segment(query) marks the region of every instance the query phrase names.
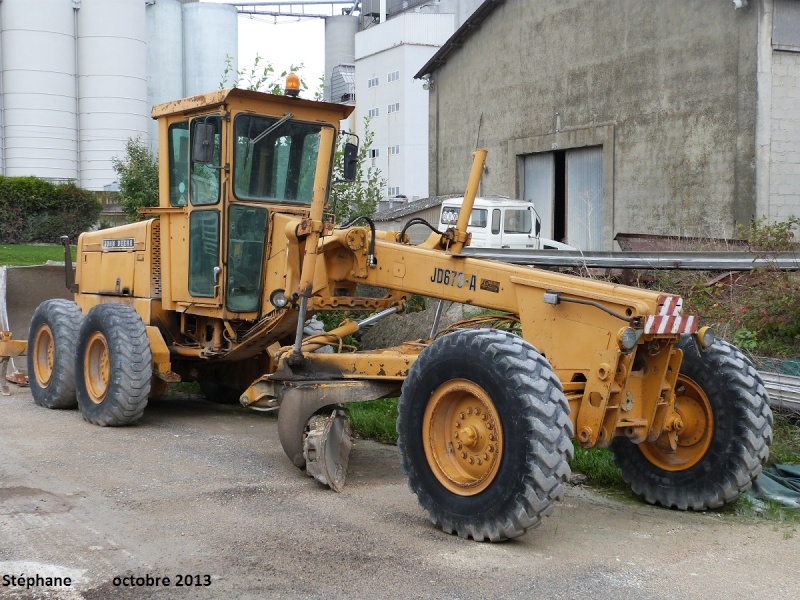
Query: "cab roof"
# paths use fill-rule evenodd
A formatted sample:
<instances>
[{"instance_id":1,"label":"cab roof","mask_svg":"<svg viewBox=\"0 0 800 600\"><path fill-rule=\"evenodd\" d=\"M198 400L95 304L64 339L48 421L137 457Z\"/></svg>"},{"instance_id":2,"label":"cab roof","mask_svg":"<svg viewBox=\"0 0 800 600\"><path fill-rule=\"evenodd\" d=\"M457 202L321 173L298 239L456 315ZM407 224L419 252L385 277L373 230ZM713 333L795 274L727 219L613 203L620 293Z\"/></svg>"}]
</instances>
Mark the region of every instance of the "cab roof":
<instances>
[{"instance_id":1,"label":"cab roof","mask_svg":"<svg viewBox=\"0 0 800 600\"><path fill-rule=\"evenodd\" d=\"M269 105L294 106L301 108L331 111L340 114L340 119L346 119L354 110L353 106L304 99L236 88L226 88L202 94L153 106L151 115L153 119L176 114L187 114L205 111L225 104L234 98Z\"/></svg>"}]
</instances>

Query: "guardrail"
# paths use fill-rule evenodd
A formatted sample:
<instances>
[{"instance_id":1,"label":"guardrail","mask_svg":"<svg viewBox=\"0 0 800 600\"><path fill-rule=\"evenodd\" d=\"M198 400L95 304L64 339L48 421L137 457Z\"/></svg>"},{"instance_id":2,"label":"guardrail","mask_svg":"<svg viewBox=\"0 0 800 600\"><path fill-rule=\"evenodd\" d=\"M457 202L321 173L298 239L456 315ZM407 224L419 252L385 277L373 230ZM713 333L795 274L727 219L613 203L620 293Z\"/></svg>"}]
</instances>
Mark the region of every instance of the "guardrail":
<instances>
[{"instance_id":1,"label":"guardrail","mask_svg":"<svg viewBox=\"0 0 800 600\"><path fill-rule=\"evenodd\" d=\"M800 414L800 377L788 375L766 372L759 372L762 378L769 396L769 404L773 408L787 409Z\"/></svg>"},{"instance_id":2,"label":"guardrail","mask_svg":"<svg viewBox=\"0 0 800 600\"><path fill-rule=\"evenodd\" d=\"M616 252L541 250L521 250L474 248L467 247L462 250L462 255L496 260L516 264L543 267L606 268L621 269L747 271L757 269L800 270L800 254L792 252L773 253L769 252L704 251L696 252L673 251L659 252Z\"/></svg>"}]
</instances>

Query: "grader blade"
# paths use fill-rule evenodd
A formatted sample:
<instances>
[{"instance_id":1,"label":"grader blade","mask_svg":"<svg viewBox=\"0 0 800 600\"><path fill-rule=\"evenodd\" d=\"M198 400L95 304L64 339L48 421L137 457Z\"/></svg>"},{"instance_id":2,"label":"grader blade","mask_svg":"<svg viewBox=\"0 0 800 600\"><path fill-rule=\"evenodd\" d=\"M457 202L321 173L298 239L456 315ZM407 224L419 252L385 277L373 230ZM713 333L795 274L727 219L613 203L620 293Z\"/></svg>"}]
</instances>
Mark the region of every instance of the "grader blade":
<instances>
[{"instance_id":1,"label":"grader blade","mask_svg":"<svg viewBox=\"0 0 800 600\"><path fill-rule=\"evenodd\" d=\"M73 295L65 286L65 273L63 264L54 264L18 267L3 266L0 270L0 330L11 332L11 339L21 342L27 340L32 316L39 304L45 300L57 298L72 299ZM23 374L26 370L25 360L11 358L7 380L20 385L26 381Z\"/></svg>"},{"instance_id":2,"label":"grader blade","mask_svg":"<svg viewBox=\"0 0 800 600\"><path fill-rule=\"evenodd\" d=\"M309 420L307 433L304 437L303 453L306 460L306 470L308 475L313 477L322 484L327 485L334 491L341 492L344 486L349 462L349 456L352 445L352 436L349 420L343 410L334 409L330 415L316 415Z\"/></svg>"}]
</instances>

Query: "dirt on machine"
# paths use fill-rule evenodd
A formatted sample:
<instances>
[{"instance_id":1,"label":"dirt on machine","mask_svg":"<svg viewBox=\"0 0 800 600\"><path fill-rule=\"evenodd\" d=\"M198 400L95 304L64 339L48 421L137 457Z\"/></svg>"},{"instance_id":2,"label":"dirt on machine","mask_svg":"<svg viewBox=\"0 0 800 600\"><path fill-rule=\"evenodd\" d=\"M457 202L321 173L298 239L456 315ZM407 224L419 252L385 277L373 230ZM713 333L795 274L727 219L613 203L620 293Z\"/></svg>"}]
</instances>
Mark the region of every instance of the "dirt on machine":
<instances>
[{"instance_id":1,"label":"dirt on machine","mask_svg":"<svg viewBox=\"0 0 800 600\"><path fill-rule=\"evenodd\" d=\"M772 438L772 417L761 378L743 353L683 312L681 297L462 255L471 238L467 228L487 152L478 148L456 222L442 232L433 224L429 238L415 247L402 232L379 232L367 215L339 225L329 212L333 188L353 176L357 152L356 137L338 130L353 107L237 89L225 89L153 107L159 130L159 207L144 210L145 221L80 235L75 273L66 268L73 299L47 299L33 313L27 344L5 337L0 350L3 356L27 352L28 375L35 403L54 409L78 408L86 420L101 427L133 424L170 381L198 381L208 398L277 413L280 443L294 465L336 490L344 485L351 440L345 404L399 395L398 446L409 485L431 521L445 531L480 541L514 538L537 526L561 496L569 478L574 439L585 448L609 446L626 482L648 502L681 509L703 510L719 507L749 488L767 458ZM486 314L393 348L356 352L342 351L341 339L366 325L403 309L411 293L490 309ZM365 319L345 320L333 331L306 334L308 322L317 312L363 311ZM359 283L386 291L378 298L359 296ZM344 136L342 169L333 169L340 136Z\"/></svg>"}]
</instances>

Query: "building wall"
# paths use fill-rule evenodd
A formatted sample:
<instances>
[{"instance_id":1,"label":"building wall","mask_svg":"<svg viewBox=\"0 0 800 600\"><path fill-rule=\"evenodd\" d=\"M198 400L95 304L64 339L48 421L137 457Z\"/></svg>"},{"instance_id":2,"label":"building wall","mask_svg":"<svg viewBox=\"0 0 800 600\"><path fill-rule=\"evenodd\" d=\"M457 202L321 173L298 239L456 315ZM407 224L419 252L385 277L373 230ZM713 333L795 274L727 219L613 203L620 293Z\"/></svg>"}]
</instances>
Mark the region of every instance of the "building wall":
<instances>
[{"instance_id":1,"label":"building wall","mask_svg":"<svg viewBox=\"0 0 800 600\"><path fill-rule=\"evenodd\" d=\"M355 39L356 65L356 132L363 138L365 132L364 117L368 117L371 110L377 109L377 116L370 117L370 130L375 134L371 148L378 151L378 156L368 161L380 170L386 180L385 195L390 196L400 194L412 199L428 196L427 144L428 98L422 82L412 78L454 30L453 15L404 13L382 25L377 25L357 34ZM388 113L389 105L399 104L399 111ZM389 81L388 74L398 72L397 80ZM391 147L399 147L399 153L391 154ZM377 85L370 85L371 80L377 80Z\"/></svg>"},{"instance_id":2,"label":"building wall","mask_svg":"<svg viewBox=\"0 0 800 600\"><path fill-rule=\"evenodd\" d=\"M800 52L775 51L772 56L772 113L770 142L769 199L768 214L758 216L767 216L770 221L783 220L791 216L800 216Z\"/></svg>"},{"instance_id":3,"label":"building wall","mask_svg":"<svg viewBox=\"0 0 800 600\"><path fill-rule=\"evenodd\" d=\"M429 166L430 196L463 191L476 142L490 151L480 193L523 197L521 157L534 153L590 146L603 147L603 249L613 249L613 236L618 232L721 237L733 234L737 225L748 222L755 214L755 106L758 9L735 10L730 0L643 2L636 0L505 0L461 47L432 76Z\"/></svg>"}]
</instances>

